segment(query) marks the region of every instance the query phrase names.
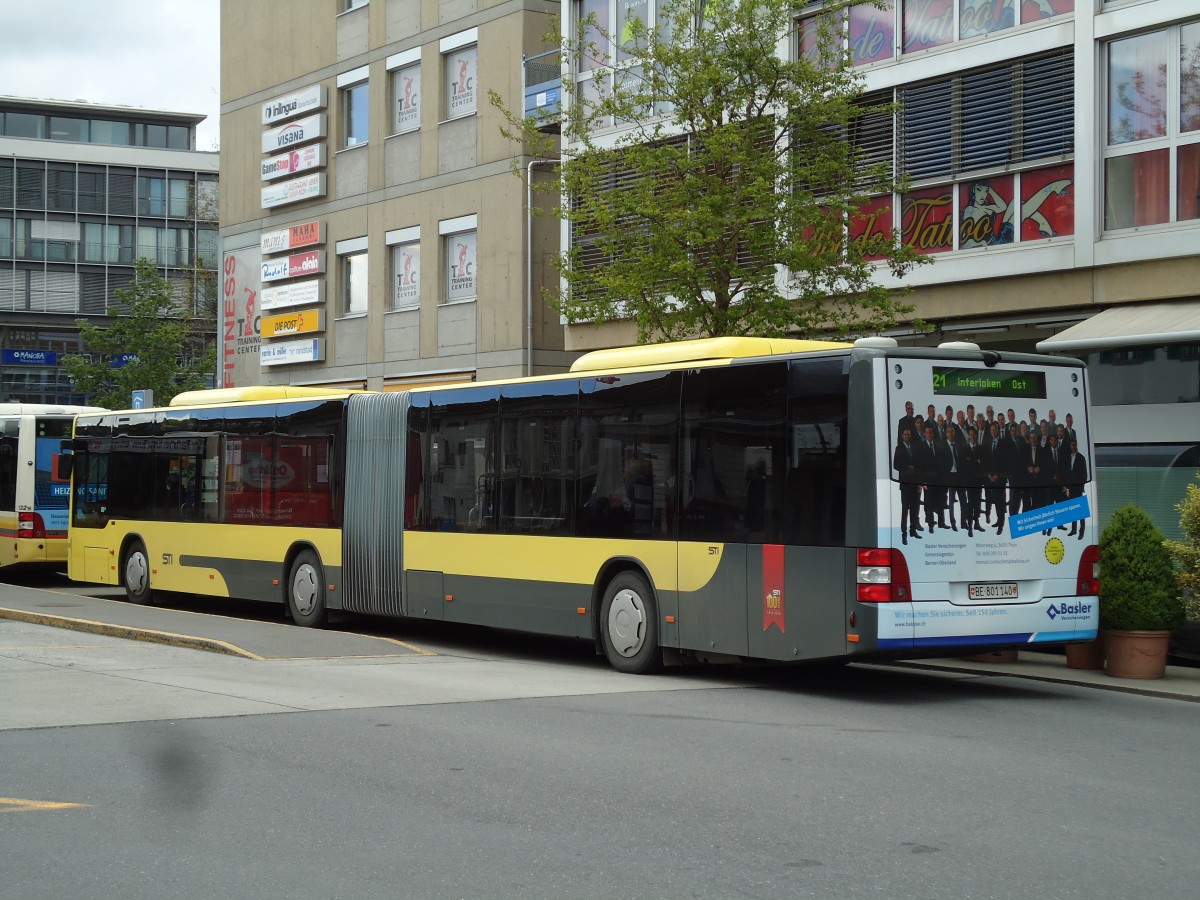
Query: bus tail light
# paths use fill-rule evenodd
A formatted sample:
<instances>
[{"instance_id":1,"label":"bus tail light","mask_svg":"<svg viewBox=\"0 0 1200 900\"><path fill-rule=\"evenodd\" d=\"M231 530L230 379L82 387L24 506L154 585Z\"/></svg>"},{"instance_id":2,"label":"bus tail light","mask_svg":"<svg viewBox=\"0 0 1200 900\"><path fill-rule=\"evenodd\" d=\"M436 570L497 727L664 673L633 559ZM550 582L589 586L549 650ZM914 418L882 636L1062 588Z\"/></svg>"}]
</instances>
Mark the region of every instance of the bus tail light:
<instances>
[{"instance_id":1,"label":"bus tail light","mask_svg":"<svg viewBox=\"0 0 1200 900\"><path fill-rule=\"evenodd\" d=\"M1090 595L1095 596L1099 595L1100 590L1099 575L1099 562L1100 556L1098 546L1093 544L1085 547L1080 559L1077 577L1077 595L1084 596Z\"/></svg>"},{"instance_id":2,"label":"bus tail light","mask_svg":"<svg viewBox=\"0 0 1200 900\"><path fill-rule=\"evenodd\" d=\"M19 538L36 539L42 539L47 538L43 519L39 514L31 512L19 512L18 532Z\"/></svg>"},{"instance_id":3,"label":"bus tail light","mask_svg":"<svg viewBox=\"0 0 1200 900\"><path fill-rule=\"evenodd\" d=\"M911 598L910 577L906 561L902 553L894 548L859 548L857 552L857 599L861 602L909 602Z\"/></svg>"}]
</instances>

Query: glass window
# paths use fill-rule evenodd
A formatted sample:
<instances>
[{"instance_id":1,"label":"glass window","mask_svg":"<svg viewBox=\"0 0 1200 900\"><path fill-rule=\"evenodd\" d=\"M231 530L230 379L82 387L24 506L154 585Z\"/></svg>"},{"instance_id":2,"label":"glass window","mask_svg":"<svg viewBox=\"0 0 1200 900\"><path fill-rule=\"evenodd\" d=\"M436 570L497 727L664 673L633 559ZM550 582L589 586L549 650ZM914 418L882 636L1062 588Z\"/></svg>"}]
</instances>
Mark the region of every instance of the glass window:
<instances>
[{"instance_id":1,"label":"glass window","mask_svg":"<svg viewBox=\"0 0 1200 900\"><path fill-rule=\"evenodd\" d=\"M83 223L83 244L82 257L85 262L104 262L104 225L100 223Z\"/></svg>"},{"instance_id":2,"label":"glass window","mask_svg":"<svg viewBox=\"0 0 1200 900\"><path fill-rule=\"evenodd\" d=\"M91 142L124 146L131 144L130 137L130 123L106 120L93 119L90 126Z\"/></svg>"},{"instance_id":3,"label":"glass window","mask_svg":"<svg viewBox=\"0 0 1200 900\"><path fill-rule=\"evenodd\" d=\"M1013 27L1015 25L1014 0L960 0L960 38L969 38Z\"/></svg>"},{"instance_id":4,"label":"glass window","mask_svg":"<svg viewBox=\"0 0 1200 900\"><path fill-rule=\"evenodd\" d=\"M496 531L496 477L495 454L498 396L497 388L473 388L453 392L430 409L429 468L426 523L429 530L450 531Z\"/></svg>"},{"instance_id":5,"label":"glass window","mask_svg":"<svg viewBox=\"0 0 1200 900\"><path fill-rule=\"evenodd\" d=\"M393 308L406 308L418 306L420 298L420 242L416 241L395 246L392 251L394 285L392 303Z\"/></svg>"},{"instance_id":6,"label":"glass window","mask_svg":"<svg viewBox=\"0 0 1200 900\"><path fill-rule=\"evenodd\" d=\"M499 456L497 462L496 496L499 530L504 533L549 534L572 534L575 508L576 420L579 388L574 380L540 385L512 385L501 388Z\"/></svg>"},{"instance_id":7,"label":"glass window","mask_svg":"<svg viewBox=\"0 0 1200 900\"><path fill-rule=\"evenodd\" d=\"M87 142L89 133L89 121L85 119L51 116L50 121L50 139L68 141Z\"/></svg>"},{"instance_id":8,"label":"glass window","mask_svg":"<svg viewBox=\"0 0 1200 900\"><path fill-rule=\"evenodd\" d=\"M106 180L104 172L96 172L80 171L78 175L78 207L80 213L105 213L105 184Z\"/></svg>"},{"instance_id":9,"label":"glass window","mask_svg":"<svg viewBox=\"0 0 1200 900\"><path fill-rule=\"evenodd\" d=\"M13 234L13 223L12 219L5 216L0 216L0 258L11 258L13 254L13 246L12 242ZM4 295L0 292L0 299Z\"/></svg>"},{"instance_id":10,"label":"glass window","mask_svg":"<svg viewBox=\"0 0 1200 900\"><path fill-rule=\"evenodd\" d=\"M166 179L161 177L138 176L138 215L166 216L166 202L165 198L166 186Z\"/></svg>"},{"instance_id":11,"label":"glass window","mask_svg":"<svg viewBox=\"0 0 1200 900\"><path fill-rule=\"evenodd\" d=\"M477 232L472 230L446 235L443 240L446 277L446 301L473 300L477 297Z\"/></svg>"},{"instance_id":12,"label":"glass window","mask_svg":"<svg viewBox=\"0 0 1200 900\"><path fill-rule=\"evenodd\" d=\"M1180 26L1180 131L1184 132L1200 130L1200 21Z\"/></svg>"},{"instance_id":13,"label":"glass window","mask_svg":"<svg viewBox=\"0 0 1200 900\"><path fill-rule=\"evenodd\" d=\"M366 251L344 255L341 262L343 295L343 311L347 314L366 314L368 307L368 255Z\"/></svg>"},{"instance_id":14,"label":"glass window","mask_svg":"<svg viewBox=\"0 0 1200 900\"><path fill-rule=\"evenodd\" d=\"M954 39L954 0L903 0L902 22L903 32L903 53L913 53L948 43Z\"/></svg>"},{"instance_id":15,"label":"glass window","mask_svg":"<svg viewBox=\"0 0 1200 900\"><path fill-rule=\"evenodd\" d=\"M368 86L367 81L347 88L342 91L343 97L343 110L345 125L345 146L350 147L365 143L368 139L369 117Z\"/></svg>"},{"instance_id":16,"label":"glass window","mask_svg":"<svg viewBox=\"0 0 1200 900\"><path fill-rule=\"evenodd\" d=\"M611 49L605 36L611 32L609 0L577 0L577 22L581 22L594 15L595 23L586 27L584 32L581 58L579 62L579 71L584 72L612 64Z\"/></svg>"},{"instance_id":17,"label":"glass window","mask_svg":"<svg viewBox=\"0 0 1200 900\"><path fill-rule=\"evenodd\" d=\"M673 537L680 479L678 469L680 376L679 372L630 374L615 378L585 378L581 384L580 398L577 533L581 535L610 536L646 539Z\"/></svg>"},{"instance_id":18,"label":"glass window","mask_svg":"<svg viewBox=\"0 0 1200 900\"><path fill-rule=\"evenodd\" d=\"M190 129L188 126L172 125L167 128L167 145L170 149L191 150Z\"/></svg>"},{"instance_id":19,"label":"glass window","mask_svg":"<svg viewBox=\"0 0 1200 900\"><path fill-rule=\"evenodd\" d=\"M159 124L148 124L144 126L145 130L145 139L144 146L156 148L166 148L167 144L167 126Z\"/></svg>"},{"instance_id":20,"label":"glass window","mask_svg":"<svg viewBox=\"0 0 1200 900\"><path fill-rule=\"evenodd\" d=\"M216 229L202 227L197 229L197 256L202 266L210 268L217 268L218 233Z\"/></svg>"},{"instance_id":21,"label":"glass window","mask_svg":"<svg viewBox=\"0 0 1200 900\"><path fill-rule=\"evenodd\" d=\"M190 179L171 178L169 182L169 206L168 213L171 217L180 218L187 218L189 214L190 198L192 185Z\"/></svg>"},{"instance_id":22,"label":"glass window","mask_svg":"<svg viewBox=\"0 0 1200 900\"><path fill-rule=\"evenodd\" d=\"M394 110L393 133L398 134L414 130L419 127L420 113L420 95L421 85L420 64L403 67L393 73Z\"/></svg>"},{"instance_id":23,"label":"glass window","mask_svg":"<svg viewBox=\"0 0 1200 900\"><path fill-rule=\"evenodd\" d=\"M477 46L472 45L448 52L444 55L445 117L449 119L474 114L477 106Z\"/></svg>"},{"instance_id":24,"label":"glass window","mask_svg":"<svg viewBox=\"0 0 1200 900\"><path fill-rule=\"evenodd\" d=\"M1194 143L1178 148L1177 173L1178 193L1177 204L1179 220L1191 220L1200 218L1200 143Z\"/></svg>"},{"instance_id":25,"label":"glass window","mask_svg":"<svg viewBox=\"0 0 1200 900\"><path fill-rule=\"evenodd\" d=\"M138 258L144 258L155 264L159 263L158 256L159 229L149 226L137 226L137 246L136 250Z\"/></svg>"},{"instance_id":26,"label":"glass window","mask_svg":"<svg viewBox=\"0 0 1200 900\"><path fill-rule=\"evenodd\" d=\"M370 0L344 0L344 10L351 10L366 6Z\"/></svg>"},{"instance_id":27,"label":"glass window","mask_svg":"<svg viewBox=\"0 0 1200 900\"><path fill-rule=\"evenodd\" d=\"M894 0L884 0L880 7L869 3L852 6L848 13L848 39L854 65L864 65L893 57L895 11L894 13Z\"/></svg>"},{"instance_id":28,"label":"glass window","mask_svg":"<svg viewBox=\"0 0 1200 900\"><path fill-rule=\"evenodd\" d=\"M1108 47L1107 142L1104 165L1104 228L1119 229L1200 219L1197 208L1200 125L1200 22L1195 21L1111 42ZM1178 62L1171 49L1178 40ZM1178 92L1178 107L1173 101Z\"/></svg>"},{"instance_id":29,"label":"glass window","mask_svg":"<svg viewBox=\"0 0 1200 900\"><path fill-rule=\"evenodd\" d=\"M1117 229L1169 222L1170 182L1170 150L1162 149L1113 157L1105 162L1105 228Z\"/></svg>"},{"instance_id":30,"label":"glass window","mask_svg":"<svg viewBox=\"0 0 1200 900\"><path fill-rule=\"evenodd\" d=\"M1109 48L1109 98L1108 143L1114 144L1160 137L1166 135L1168 31L1163 30L1112 42Z\"/></svg>"},{"instance_id":31,"label":"glass window","mask_svg":"<svg viewBox=\"0 0 1200 900\"><path fill-rule=\"evenodd\" d=\"M25 113L9 112L5 116L5 135L12 137L33 138L44 139L46 135L46 116Z\"/></svg>"}]
</instances>

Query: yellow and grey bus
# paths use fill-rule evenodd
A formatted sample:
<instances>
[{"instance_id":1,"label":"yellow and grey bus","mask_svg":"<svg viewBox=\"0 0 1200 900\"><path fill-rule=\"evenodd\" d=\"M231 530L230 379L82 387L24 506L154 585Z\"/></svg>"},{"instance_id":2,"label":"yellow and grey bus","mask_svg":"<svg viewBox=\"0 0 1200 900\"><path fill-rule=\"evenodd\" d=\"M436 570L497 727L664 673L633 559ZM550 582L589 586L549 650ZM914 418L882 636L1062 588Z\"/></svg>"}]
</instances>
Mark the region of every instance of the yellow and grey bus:
<instances>
[{"instance_id":1,"label":"yellow and grey bus","mask_svg":"<svg viewBox=\"0 0 1200 900\"><path fill-rule=\"evenodd\" d=\"M59 463L64 439L70 437L74 414L99 410L95 407L18 403L0 403L0 538L5 542L0 557L0 567L20 565L62 564L66 561L67 527L70 490L68 473Z\"/></svg>"},{"instance_id":2,"label":"yellow and grey bus","mask_svg":"<svg viewBox=\"0 0 1200 900\"><path fill-rule=\"evenodd\" d=\"M73 579L123 585L131 602L149 602L155 589L275 601L300 625L320 624L329 610L469 623L590 640L622 672L647 673L666 663L757 659L790 661L919 656L1088 639L1096 634L1096 552L1085 368L1075 360L988 351L963 343L913 350L881 337L848 344L752 338L720 338L591 352L561 375L384 393L260 387L188 393L163 409L80 415L75 426L69 573ZM1006 426L1016 412L1035 421L1036 439ZM992 439L998 418L1008 444ZM1057 430L1070 413L1070 435Z\"/></svg>"}]
</instances>

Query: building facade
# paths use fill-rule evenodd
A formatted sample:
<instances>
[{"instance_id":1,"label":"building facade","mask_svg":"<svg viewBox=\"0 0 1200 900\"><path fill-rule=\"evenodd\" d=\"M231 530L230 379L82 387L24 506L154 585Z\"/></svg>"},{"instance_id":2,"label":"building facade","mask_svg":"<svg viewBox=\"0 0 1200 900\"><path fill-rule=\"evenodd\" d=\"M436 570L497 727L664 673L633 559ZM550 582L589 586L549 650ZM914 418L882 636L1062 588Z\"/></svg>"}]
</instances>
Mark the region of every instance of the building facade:
<instances>
[{"instance_id":1,"label":"building facade","mask_svg":"<svg viewBox=\"0 0 1200 900\"><path fill-rule=\"evenodd\" d=\"M929 345L964 339L992 349L1070 353L1088 360L1104 519L1129 499L1147 508L1168 534L1178 533L1175 504L1200 466L1200 9L1193 0L894 0L851 8L841 21L844 39L871 99L900 104L897 114L871 123L854 138L874 160L890 161L910 181L905 193L875 198L850 229L854 240L896 229L906 243L937 259L898 282L880 268L881 283L912 286L916 315L935 328L930 334L902 326L891 332L902 344ZM660 10L656 0L575 0L564 30L591 13L608 32L618 35L631 15L656 28ZM578 351L632 341L632 325L620 324L568 327L566 347ZM813 54L820 3L800 8L795 34L780 45L780 53ZM576 91L610 74L590 59L570 67Z\"/></svg>"},{"instance_id":2,"label":"building facade","mask_svg":"<svg viewBox=\"0 0 1200 900\"><path fill-rule=\"evenodd\" d=\"M522 155L524 148L501 135L503 115L488 102L492 90L514 111L523 109L524 56L539 54L557 4L530 0L268 0L252 3L222 2L222 166L223 314L221 368L224 385L287 384L398 389L414 384L474 380L560 370L569 364L558 314L541 300L541 285L552 282L558 228L552 218L529 216L527 178L551 178L551 166Z\"/></svg>"},{"instance_id":3,"label":"building facade","mask_svg":"<svg viewBox=\"0 0 1200 900\"><path fill-rule=\"evenodd\" d=\"M135 258L146 257L179 284L180 296L195 295L196 261L214 275L218 261L216 215L218 172L218 153L196 151L196 126L206 118L200 115L0 96L0 353L0 402L78 403L88 400L74 391L62 363L63 356L82 352L77 318L103 325L110 313L116 291L132 284Z\"/></svg>"}]
</instances>

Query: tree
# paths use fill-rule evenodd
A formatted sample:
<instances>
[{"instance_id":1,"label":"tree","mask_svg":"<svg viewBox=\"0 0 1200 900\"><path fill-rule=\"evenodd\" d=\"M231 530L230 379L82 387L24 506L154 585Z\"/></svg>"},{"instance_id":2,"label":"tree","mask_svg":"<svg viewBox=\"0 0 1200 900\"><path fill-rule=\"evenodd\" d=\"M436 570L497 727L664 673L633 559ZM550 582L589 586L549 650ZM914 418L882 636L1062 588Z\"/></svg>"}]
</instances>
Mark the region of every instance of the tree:
<instances>
[{"instance_id":1,"label":"tree","mask_svg":"<svg viewBox=\"0 0 1200 900\"><path fill-rule=\"evenodd\" d=\"M215 358L211 344L198 329L193 280L185 280L189 296L182 298L176 292L176 283L166 278L146 258L135 260L135 279L131 287L117 290L111 323L104 328L82 319L76 320L87 355L66 356L64 364L77 391L87 394L91 403L110 408L125 408L130 405L132 390L151 389L157 404L165 404L179 392L206 387L206 377L214 370Z\"/></svg>"},{"instance_id":2,"label":"tree","mask_svg":"<svg viewBox=\"0 0 1200 900\"><path fill-rule=\"evenodd\" d=\"M1176 565L1176 578L1185 603L1188 619L1200 619L1200 473L1197 473L1196 480L1188 484L1185 498L1176 507L1180 514L1180 525L1184 535L1181 540L1166 540L1165 544Z\"/></svg>"},{"instance_id":3,"label":"tree","mask_svg":"<svg viewBox=\"0 0 1200 900\"><path fill-rule=\"evenodd\" d=\"M875 281L877 259L899 277L926 258L905 246L889 227L865 239L856 227L867 200L897 190L890 163L891 105L868 102L848 53L840 48L845 10L866 0L830 0L804 35L815 51L784 60L777 51L782 41L798 38L792 0L667 0L654 29L632 15L614 36L589 16L562 49L574 60L588 60L594 75L562 122L561 190L567 201L555 211L570 223L572 245L558 259L566 295L552 298L570 321L633 319L641 340L727 335L839 336L878 332L914 309ZM490 100L508 119L504 133L542 156L552 151L538 117L514 117L494 91ZM880 128L888 134L887 162L872 162L867 151Z\"/></svg>"}]
</instances>

